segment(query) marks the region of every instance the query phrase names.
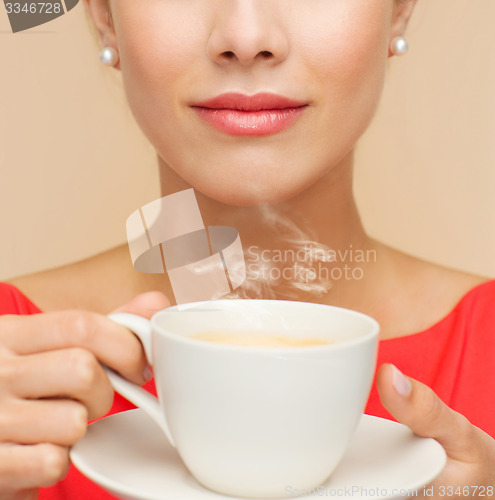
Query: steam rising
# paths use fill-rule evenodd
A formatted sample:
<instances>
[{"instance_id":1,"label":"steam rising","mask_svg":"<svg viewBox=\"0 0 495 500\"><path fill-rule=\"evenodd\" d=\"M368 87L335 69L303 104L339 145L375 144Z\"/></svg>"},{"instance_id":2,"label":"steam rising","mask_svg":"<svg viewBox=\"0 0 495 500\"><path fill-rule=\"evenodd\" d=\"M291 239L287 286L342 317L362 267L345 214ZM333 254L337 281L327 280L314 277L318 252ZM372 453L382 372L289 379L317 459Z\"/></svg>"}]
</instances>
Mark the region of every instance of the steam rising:
<instances>
[{"instance_id":1,"label":"steam rising","mask_svg":"<svg viewBox=\"0 0 495 500\"><path fill-rule=\"evenodd\" d=\"M281 213L270 206L259 206L264 224L263 229L273 234L273 238L270 242L270 248L258 246L252 246L244 249L246 269L246 279L243 285L223 298L248 298L271 299L300 300L303 295L306 300L318 298L328 292L332 286L331 280L315 271L316 264L330 262L329 256L331 248L316 241L316 236L309 229L303 229L304 221L296 223L293 218ZM275 258L269 257L275 254Z\"/></svg>"}]
</instances>

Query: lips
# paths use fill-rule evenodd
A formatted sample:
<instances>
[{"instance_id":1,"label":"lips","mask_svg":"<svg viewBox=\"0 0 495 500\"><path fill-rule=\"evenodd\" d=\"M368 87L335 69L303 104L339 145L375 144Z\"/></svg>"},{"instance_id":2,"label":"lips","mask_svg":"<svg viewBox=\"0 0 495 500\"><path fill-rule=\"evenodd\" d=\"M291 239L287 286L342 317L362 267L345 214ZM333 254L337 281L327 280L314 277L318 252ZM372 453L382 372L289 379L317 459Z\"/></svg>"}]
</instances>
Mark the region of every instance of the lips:
<instances>
[{"instance_id":1,"label":"lips","mask_svg":"<svg viewBox=\"0 0 495 500\"><path fill-rule=\"evenodd\" d=\"M243 111L254 111L293 108L304 106L306 103L284 97L279 95L266 93L261 93L251 96L235 93L226 93L209 100L195 104L193 106L203 107L213 109L231 109Z\"/></svg>"},{"instance_id":2,"label":"lips","mask_svg":"<svg viewBox=\"0 0 495 500\"><path fill-rule=\"evenodd\" d=\"M262 93L251 96L235 93L227 93L205 101L194 103L192 107L202 119L222 132L232 135L249 135L256 136L274 134L287 128L295 122L308 107L307 103L274 94Z\"/></svg>"}]
</instances>

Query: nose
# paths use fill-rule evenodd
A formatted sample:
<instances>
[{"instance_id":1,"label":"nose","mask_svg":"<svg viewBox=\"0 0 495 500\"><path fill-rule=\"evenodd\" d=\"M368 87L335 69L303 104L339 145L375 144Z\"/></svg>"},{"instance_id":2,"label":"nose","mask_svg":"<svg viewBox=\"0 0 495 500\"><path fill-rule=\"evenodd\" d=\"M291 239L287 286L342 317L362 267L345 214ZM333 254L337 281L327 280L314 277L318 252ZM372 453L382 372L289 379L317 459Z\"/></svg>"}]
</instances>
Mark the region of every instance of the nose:
<instances>
[{"instance_id":1,"label":"nose","mask_svg":"<svg viewBox=\"0 0 495 500\"><path fill-rule=\"evenodd\" d=\"M258 60L262 60L273 65L278 64L287 57L289 42L280 21L281 18L271 0L224 0L216 13L211 33L208 41L207 50L208 56L219 65L226 66L238 65L249 66Z\"/></svg>"}]
</instances>

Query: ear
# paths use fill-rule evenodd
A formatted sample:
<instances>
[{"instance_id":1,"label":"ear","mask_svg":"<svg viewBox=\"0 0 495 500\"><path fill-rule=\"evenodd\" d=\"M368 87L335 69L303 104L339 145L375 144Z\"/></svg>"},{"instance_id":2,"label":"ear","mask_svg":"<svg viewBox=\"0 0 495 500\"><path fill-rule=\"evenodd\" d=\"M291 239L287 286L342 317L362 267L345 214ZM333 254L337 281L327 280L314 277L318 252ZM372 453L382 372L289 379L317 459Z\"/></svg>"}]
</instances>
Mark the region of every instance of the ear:
<instances>
[{"instance_id":1,"label":"ear","mask_svg":"<svg viewBox=\"0 0 495 500\"><path fill-rule=\"evenodd\" d=\"M107 46L110 46L117 49L116 36L114 28L110 4L110 0L83 0L83 2L91 19L98 33L101 43Z\"/></svg>"},{"instance_id":2,"label":"ear","mask_svg":"<svg viewBox=\"0 0 495 500\"><path fill-rule=\"evenodd\" d=\"M102 46L111 47L118 51L117 37L115 32L110 3L110 0L83 0L87 12L97 32ZM114 68L115 69L120 70L120 61L118 61Z\"/></svg>"},{"instance_id":3,"label":"ear","mask_svg":"<svg viewBox=\"0 0 495 500\"><path fill-rule=\"evenodd\" d=\"M394 38L398 36L404 36L406 29L415 6L418 0L396 0L396 4L394 9L391 27L390 36L389 42ZM392 54L389 50L389 58Z\"/></svg>"}]
</instances>

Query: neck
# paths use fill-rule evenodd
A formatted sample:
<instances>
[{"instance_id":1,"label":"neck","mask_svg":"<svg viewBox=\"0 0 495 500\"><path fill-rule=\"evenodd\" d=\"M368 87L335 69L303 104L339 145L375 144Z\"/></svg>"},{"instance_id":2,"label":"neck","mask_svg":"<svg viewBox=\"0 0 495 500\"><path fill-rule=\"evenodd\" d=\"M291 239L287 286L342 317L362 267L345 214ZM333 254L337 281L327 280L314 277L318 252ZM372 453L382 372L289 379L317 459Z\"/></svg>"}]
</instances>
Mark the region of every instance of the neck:
<instances>
[{"instance_id":1,"label":"neck","mask_svg":"<svg viewBox=\"0 0 495 500\"><path fill-rule=\"evenodd\" d=\"M365 288L366 276L376 262L376 251L374 243L366 234L360 219L352 192L353 153L351 152L329 173L302 192L288 200L276 204L257 206L236 206L224 204L195 191L205 226L223 225L233 227L239 232L246 259L247 278L241 295L253 298L274 298L322 302L345 306L351 296L354 303L357 297ZM159 157L162 197L191 187Z\"/></svg>"}]
</instances>

